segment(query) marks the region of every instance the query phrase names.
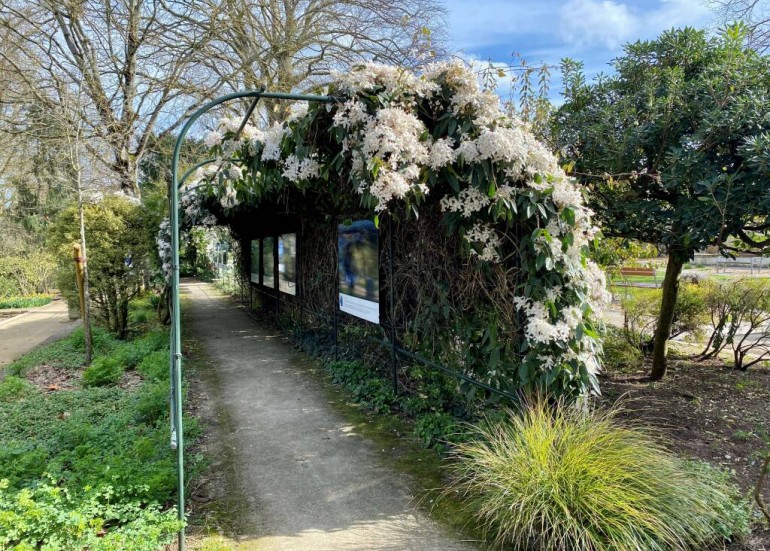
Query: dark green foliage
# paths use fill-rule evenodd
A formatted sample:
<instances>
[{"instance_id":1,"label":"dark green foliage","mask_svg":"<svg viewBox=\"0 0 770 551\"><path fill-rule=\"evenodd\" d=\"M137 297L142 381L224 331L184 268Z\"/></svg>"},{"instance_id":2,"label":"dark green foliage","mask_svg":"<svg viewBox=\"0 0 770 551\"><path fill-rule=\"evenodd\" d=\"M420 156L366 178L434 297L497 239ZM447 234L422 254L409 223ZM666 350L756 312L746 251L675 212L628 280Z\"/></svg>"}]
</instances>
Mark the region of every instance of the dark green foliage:
<instances>
[{"instance_id":1,"label":"dark green foliage","mask_svg":"<svg viewBox=\"0 0 770 551\"><path fill-rule=\"evenodd\" d=\"M25 380L15 376L7 376L0 384L0 401L13 401L24 397L35 391L34 387Z\"/></svg>"},{"instance_id":2,"label":"dark green foliage","mask_svg":"<svg viewBox=\"0 0 770 551\"><path fill-rule=\"evenodd\" d=\"M462 429L456 418L449 414L441 412L431 412L418 417L415 422L414 429L414 433L420 440L423 446L427 448L432 448L442 451L446 448L447 443L454 442Z\"/></svg>"},{"instance_id":3,"label":"dark green foliage","mask_svg":"<svg viewBox=\"0 0 770 551\"><path fill-rule=\"evenodd\" d=\"M155 219L153 213L125 197L111 196L98 203L88 204L84 208L86 234L92 243L98 243L98 247L89 247L88 256L89 280L92 300L96 306L95 312L103 323L119 338L126 339L128 327L129 302L141 292L144 271L149 265L149 253L156 229L152 225ZM72 243L78 241L79 229L77 208L73 206L60 213L51 231L51 244L56 248L60 263L65 266L71 263Z\"/></svg>"},{"instance_id":4,"label":"dark green foliage","mask_svg":"<svg viewBox=\"0 0 770 551\"><path fill-rule=\"evenodd\" d=\"M137 339L123 343L118 347L113 355L116 358L122 363L125 369L130 369L137 368L143 374L142 368L137 367L141 364L157 351L164 349L168 347L168 332L161 330L155 330Z\"/></svg>"},{"instance_id":5,"label":"dark green foliage","mask_svg":"<svg viewBox=\"0 0 770 551\"><path fill-rule=\"evenodd\" d=\"M169 407L170 385L167 381L164 382L157 382L143 385L137 394L135 407L136 413L136 418L140 421L149 425L153 425L159 420L168 415Z\"/></svg>"},{"instance_id":6,"label":"dark green foliage","mask_svg":"<svg viewBox=\"0 0 770 551\"><path fill-rule=\"evenodd\" d=\"M379 413L384 413L391 410L396 398L391 384L377 374L375 370L359 361L337 361L329 363L327 367L334 383L345 385L353 394L356 400L370 410Z\"/></svg>"},{"instance_id":7,"label":"dark green foliage","mask_svg":"<svg viewBox=\"0 0 770 551\"><path fill-rule=\"evenodd\" d=\"M174 510L160 511L172 499L176 484L175 455L168 445L168 381L147 381L134 391L109 386L48 393L38 392L21 378L10 376L0 386L0 549L36 549L40 548L79 551L83 549L109 551L153 551L167 543L179 526ZM92 367L92 374L121 373L126 364L144 362L149 379L160 362L168 370L165 331L154 331L128 342L117 341L111 334L97 329L94 341L99 354ZM66 339L41 348L17 362L17 369L23 372L43 363L65 360L63 368L78 367L82 359L83 335L79 332ZM193 442L199 432L195 420L185 419L188 442ZM191 472L198 468L198 457L187 463Z\"/></svg>"},{"instance_id":8,"label":"dark green foliage","mask_svg":"<svg viewBox=\"0 0 770 551\"><path fill-rule=\"evenodd\" d=\"M664 283L651 376L658 379L665 374L665 344L670 335L682 264L691 259L696 251L714 245L726 254L738 248L762 249L770 243L770 195L766 191L770 163L770 60L745 47L745 28L736 25L713 37L692 28L666 31L658 39L626 45L624 55L614 60L616 75L598 77L593 84L587 84L580 63L564 60L565 101L554 117L554 136L576 176L590 189L592 206L605 236L634 239L660 247L669 253L668 273Z\"/></svg>"},{"instance_id":9,"label":"dark green foliage","mask_svg":"<svg viewBox=\"0 0 770 551\"><path fill-rule=\"evenodd\" d=\"M151 353L143 358L136 370L146 378L152 381L168 381L169 375L170 356L168 350L159 350Z\"/></svg>"},{"instance_id":10,"label":"dark green foliage","mask_svg":"<svg viewBox=\"0 0 770 551\"><path fill-rule=\"evenodd\" d=\"M121 362L116 358L110 358L102 357L94 360L92 364L84 372L82 378L84 386L89 387L105 386L115 384L120 380L125 369Z\"/></svg>"}]
</instances>

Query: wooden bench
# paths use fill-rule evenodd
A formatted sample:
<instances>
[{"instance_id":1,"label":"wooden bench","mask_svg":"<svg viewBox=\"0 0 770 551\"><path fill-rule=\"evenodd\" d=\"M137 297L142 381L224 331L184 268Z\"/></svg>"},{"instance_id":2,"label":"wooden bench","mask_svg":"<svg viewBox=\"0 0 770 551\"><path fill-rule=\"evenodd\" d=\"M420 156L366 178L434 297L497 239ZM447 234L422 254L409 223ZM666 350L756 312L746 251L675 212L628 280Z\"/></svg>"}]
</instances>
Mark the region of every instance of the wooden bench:
<instances>
[{"instance_id":1,"label":"wooden bench","mask_svg":"<svg viewBox=\"0 0 770 551\"><path fill-rule=\"evenodd\" d=\"M628 276L643 276L652 277L655 286L657 287L658 283L655 269L651 267L624 267L619 270L619 274L622 278L627 280ZM645 286L643 283L639 286ZM628 283L626 280L626 286Z\"/></svg>"},{"instance_id":2,"label":"wooden bench","mask_svg":"<svg viewBox=\"0 0 770 551\"><path fill-rule=\"evenodd\" d=\"M620 275L625 277L628 276L650 276L655 277L656 273L654 268L620 268Z\"/></svg>"}]
</instances>

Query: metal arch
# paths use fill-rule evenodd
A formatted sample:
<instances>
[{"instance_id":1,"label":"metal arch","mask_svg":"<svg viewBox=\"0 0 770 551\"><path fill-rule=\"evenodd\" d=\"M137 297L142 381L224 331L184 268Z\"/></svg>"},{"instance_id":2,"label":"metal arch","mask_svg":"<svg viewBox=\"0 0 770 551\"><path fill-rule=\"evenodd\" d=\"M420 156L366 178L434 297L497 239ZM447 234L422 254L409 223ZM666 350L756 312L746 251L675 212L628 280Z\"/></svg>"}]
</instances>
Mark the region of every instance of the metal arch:
<instances>
[{"instance_id":1,"label":"metal arch","mask_svg":"<svg viewBox=\"0 0 770 551\"><path fill-rule=\"evenodd\" d=\"M183 430L181 328L180 309L179 220L179 189L195 170L216 160L208 159L197 164L178 179L178 165L182 145L191 127L201 116L220 104L239 99L253 98L236 134L240 134L261 98L300 101L310 101L328 103L335 100L331 96L270 92L259 90L232 93L219 97L205 104L193 113L182 128L176 141L173 153L170 194L171 244L172 254L171 315L172 327L170 340L171 402L172 445L177 449L177 499L178 517L180 521L185 522L184 459L184 445ZM185 532L183 524L178 533L178 551L185 551Z\"/></svg>"}]
</instances>

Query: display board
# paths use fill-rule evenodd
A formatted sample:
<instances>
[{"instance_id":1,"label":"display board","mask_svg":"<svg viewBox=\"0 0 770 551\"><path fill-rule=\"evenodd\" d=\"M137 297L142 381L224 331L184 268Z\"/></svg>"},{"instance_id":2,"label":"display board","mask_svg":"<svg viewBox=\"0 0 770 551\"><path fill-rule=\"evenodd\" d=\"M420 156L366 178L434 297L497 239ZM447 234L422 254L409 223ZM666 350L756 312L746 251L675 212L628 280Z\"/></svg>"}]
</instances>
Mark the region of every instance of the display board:
<instances>
[{"instance_id":1,"label":"display board","mask_svg":"<svg viewBox=\"0 0 770 551\"><path fill-rule=\"evenodd\" d=\"M253 283L259 284L260 268L260 240L252 240L250 243L250 281Z\"/></svg>"},{"instance_id":2,"label":"display board","mask_svg":"<svg viewBox=\"0 0 770 551\"><path fill-rule=\"evenodd\" d=\"M278 255L279 291L292 295L296 295L296 265L297 239L296 234L285 234L278 237Z\"/></svg>"},{"instance_id":3,"label":"display board","mask_svg":"<svg viewBox=\"0 0 770 551\"><path fill-rule=\"evenodd\" d=\"M275 288L275 266L274 243L274 237L266 237L261 240L262 248L262 280L261 282L264 287Z\"/></svg>"},{"instance_id":4,"label":"display board","mask_svg":"<svg viewBox=\"0 0 770 551\"><path fill-rule=\"evenodd\" d=\"M379 263L378 232L373 222L366 220L338 226L339 304L340 310L349 314L379 324Z\"/></svg>"}]
</instances>

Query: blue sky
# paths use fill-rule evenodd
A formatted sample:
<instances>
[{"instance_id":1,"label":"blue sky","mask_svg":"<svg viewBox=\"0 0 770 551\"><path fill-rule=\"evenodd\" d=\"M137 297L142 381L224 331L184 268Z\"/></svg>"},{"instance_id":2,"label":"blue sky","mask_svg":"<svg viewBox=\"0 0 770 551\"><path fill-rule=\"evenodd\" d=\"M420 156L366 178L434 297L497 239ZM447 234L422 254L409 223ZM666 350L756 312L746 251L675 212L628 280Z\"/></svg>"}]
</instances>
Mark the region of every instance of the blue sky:
<instances>
[{"instance_id":1,"label":"blue sky","mask_svg":"<svg viewBox=\"0 0 770 551\"><path fill-rule=\"evenodd\" d=\"M517 52L531 64L541 62L556 65L562 57L570 57L583 61L588 75L610 71L609 62L620 54L624 43L653 38L666 29L685 26L708 27L713 25L713 13L709 10L706 0L445 0L450 48L467 58L500 62L510 62L512 52ZM506 87L501 83L500 95L506 95ZM559 84L557 78L551 86L558 88ZM558 96L559 89L555 89L551 95Z\"/></svg>"}]
</instances>

